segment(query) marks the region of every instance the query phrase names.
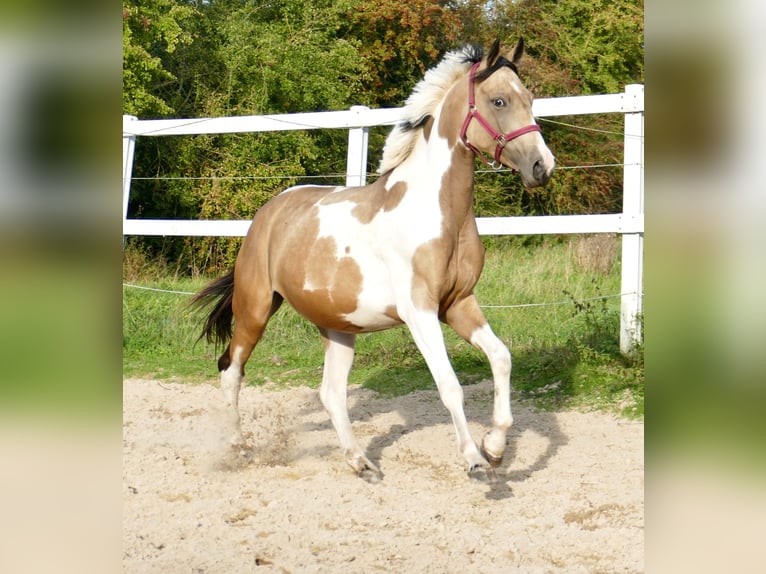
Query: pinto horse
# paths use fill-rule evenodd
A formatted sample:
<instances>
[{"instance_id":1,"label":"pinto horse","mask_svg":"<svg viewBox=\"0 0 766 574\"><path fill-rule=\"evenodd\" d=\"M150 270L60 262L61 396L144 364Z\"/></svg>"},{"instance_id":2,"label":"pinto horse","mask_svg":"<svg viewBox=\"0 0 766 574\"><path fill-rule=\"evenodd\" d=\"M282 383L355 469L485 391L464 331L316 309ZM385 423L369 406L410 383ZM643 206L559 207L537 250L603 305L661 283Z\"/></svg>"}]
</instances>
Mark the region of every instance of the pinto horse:
<instances>
[{"instance_id":1,"label":"pinto horse","mask_svg":"<svg viewBox=\"0 0 766 574\"><path fill-rule=\"evenodd\" d=\"M528 188L548 184L555 161L531 112L532 96L519 79L517 67L524 50L521 39L509 55L504 55L496 41L487 55L475 45L451 52L418 83L402 109L404 120L392 129L384 148L379 177L373 184L359 187L301 186L289 188L266 203L256 214L231 272L202 289L191 302L202 307L212 306L200 338L228 345L218 361L224 399L233 425L232 445L242 442L238 398L245 365L268 322L285 300L318 328L324 344L325 358L320 397L337 433L348 464L362 477L373 478L381 473L365 455L352 430L347 408L347 383L354 356L355 336L406 324L434 379L442 400L451 415L460 451L472 476L490 476L502 459L512 418L510 396L511 355L506 345L491 331L473 292L484 265L484 249L477 230L473 206L474 164L477 153L488 164L513 168ZM478 448L470 433L463 407L463 391L449 360L439 322L447 322L458 334L487 355L495 384L492 427Z\"/></svg>"}]
</instances>

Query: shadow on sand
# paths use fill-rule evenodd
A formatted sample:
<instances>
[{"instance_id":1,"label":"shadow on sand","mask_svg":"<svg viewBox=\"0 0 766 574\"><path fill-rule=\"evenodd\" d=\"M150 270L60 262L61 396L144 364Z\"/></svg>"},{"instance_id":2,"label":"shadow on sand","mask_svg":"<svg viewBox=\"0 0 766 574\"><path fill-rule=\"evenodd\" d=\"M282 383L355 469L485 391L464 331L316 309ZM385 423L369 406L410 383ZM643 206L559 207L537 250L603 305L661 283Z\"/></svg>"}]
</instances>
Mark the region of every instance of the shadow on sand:
<instances>
[{"instance_id":1,"label":"shadow on sand","mask_svg":"<svg viewBox=\"0 0 766 574\"><path fill-rule=\"evenodd\" d=\"M513 497L512 485L523 481L535 473L545 469L561 447L568 442L560 427L555 413L535 409L527 402L514 399L512 403L514 415L514 423L508 433L506 452L502 462L495 470L495 479L486 481L487 488L486 497L493 500ZM378 381L366 381L363 387L353 386L349 389L349 415L353 423L369 421L381 414L395 411L405 422L392 425L386 432L371 438L368 442L365 454L381 471L379 478L385 480L385 468L381 468L383 452L409 433L425 428L445 425L452 431L451 418L439 397L437 390L421 391L390 399L372 395L373 391L363 388L368 384L373 387ZM493 392L491 379L478 383L464 386L466 417L470 423L479 423L487 432L491 427ZM516 463L519 439L526 433L532 433L544 439L548 445L535 459L527 462L521 467ZM407 372L416 368L395 368L399 376L407 376ZM476 433L473 438L479 443L484 436ZM328 419L321 427L332 428ZM457 456L454 463L461 464L461 460Z\"/></svg>"}]
</instances>

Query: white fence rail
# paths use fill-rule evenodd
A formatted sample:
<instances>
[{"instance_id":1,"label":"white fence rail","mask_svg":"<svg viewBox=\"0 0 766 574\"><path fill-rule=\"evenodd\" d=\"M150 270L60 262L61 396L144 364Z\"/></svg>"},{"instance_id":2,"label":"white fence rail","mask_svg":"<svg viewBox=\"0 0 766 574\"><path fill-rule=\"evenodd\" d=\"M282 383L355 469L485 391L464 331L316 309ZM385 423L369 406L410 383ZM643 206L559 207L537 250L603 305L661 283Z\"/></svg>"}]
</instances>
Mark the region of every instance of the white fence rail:
<instances>
[{"instance_id":1,"label":"white fence rail","mask_svg":"<svg viewBox=\"0 0 766 574\"><path fill-rule=\"evenodd\" d=\"M536 117L549 117L601 113L624 113L624 140L623 211L619 214L477 218L479 233L483 235L575 234L592 233L620 233L622 238L621 316L620 349L630 355L641 338L639 319L643 306L644 168L644 85L627 85L624 93L617 94L540 99L534 101L533 112ZM123 235L194 236L245 236L249 228L251 220L149 220L127 218L136 137L322 129L347 129L349 133L346 182L349 186L365 184L369 127L395 124L401 117L400 108L372 109L355 105L350 110L276 115L164 120L140 120L133 116L123 115Z\"/></svg>"}]
</instances>

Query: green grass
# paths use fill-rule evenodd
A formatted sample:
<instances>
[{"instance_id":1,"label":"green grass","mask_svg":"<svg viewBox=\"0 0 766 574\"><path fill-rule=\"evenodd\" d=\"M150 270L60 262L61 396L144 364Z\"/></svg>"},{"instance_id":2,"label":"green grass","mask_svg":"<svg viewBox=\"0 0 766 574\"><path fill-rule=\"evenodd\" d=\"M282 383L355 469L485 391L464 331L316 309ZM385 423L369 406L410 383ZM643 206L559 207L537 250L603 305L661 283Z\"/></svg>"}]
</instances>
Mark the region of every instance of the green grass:
<instances>
[{"instance_id":1,"label":"green grass","mask_svg":"<svg viewBox=\"0 0 766 574\"><path fill-rule=\"evenodd\" d=\"M619 260L607 270L583 257L573 241L549 240L530 248L517 241L489 240L485 269L476 291L482 306L554 302L565 303L541 307L509 308L485 307L484 311L496 334L509 344L513 355L513 385L516 398L524 397L543 409L574 408L615 410L632 417L643 415L643 354L630 361L619 353L619 298L579 302L584 299L619 293ZM219 353L203 341L195 345L202 317L187 310L188 296L123 288L123 375L197 382L217 379L216 362ZM301 318L286 304L273 319L247 366L247 384L307 385L314 387L320 383L323 349L316 328ZM349 381L391 397L434 387L433 380L405 327L357 337L357 356ZM445 339L454 368L463 384L472 384L491 376L486 358L444 325ZM144 277L135 282L169 290L197 291L207 280ZM618 250L618 243L611 242L610 249Z\"/></svg>"}]
</instances>

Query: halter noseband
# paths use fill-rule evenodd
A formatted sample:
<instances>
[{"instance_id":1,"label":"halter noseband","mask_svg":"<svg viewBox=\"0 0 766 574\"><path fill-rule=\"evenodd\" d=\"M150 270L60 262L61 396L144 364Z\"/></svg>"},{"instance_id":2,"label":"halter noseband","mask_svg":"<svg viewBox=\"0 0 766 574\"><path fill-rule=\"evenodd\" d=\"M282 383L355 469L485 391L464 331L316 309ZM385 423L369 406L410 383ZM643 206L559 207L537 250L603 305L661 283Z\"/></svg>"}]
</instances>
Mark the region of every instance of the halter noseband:
<instances>
[{"instance_id":1,"label":"halter noseband","mask_svg":"<svg viewBox=\"0 0 766 574\"><path fill-rule=\"evenodd\" d=\"M497 132L479 112L475 103L474 84L474 76L481 62L478 62L472 66L469 75L469 109L462 126L460 137L463 143L476 154L477 154L484 163L494 168L498 168L502 165L500 161L501 154L506 144L516 138L527 133L535 131L540 132L541 128L536 124L531 124L511 132L504 134ZM481 151L468 141L467 136L467 130L472 119L475 118L497 143L494 156L494 162L490 162Z\"/></svg>"}]
</instances>

